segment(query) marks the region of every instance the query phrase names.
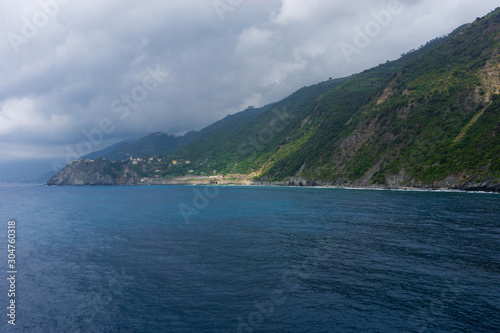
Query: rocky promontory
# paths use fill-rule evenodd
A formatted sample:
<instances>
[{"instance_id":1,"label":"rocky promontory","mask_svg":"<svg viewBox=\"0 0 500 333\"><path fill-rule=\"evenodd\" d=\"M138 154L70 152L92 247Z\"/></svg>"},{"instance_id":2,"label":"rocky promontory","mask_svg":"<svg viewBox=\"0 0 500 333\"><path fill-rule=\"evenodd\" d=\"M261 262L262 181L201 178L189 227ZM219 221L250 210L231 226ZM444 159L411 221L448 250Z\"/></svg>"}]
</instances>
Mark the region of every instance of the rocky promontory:
<instances>
[{"instance_id":1,"label":"rocky promontory","mask_svg":"<svg viewBox=\"0 0 500 333\"><path fill-rule=\"evenodd\" d=\"M47 185L125 185L130 185L137 184L139 180L137 173L129 168L128 166L103 159L92 160L88 159L84 159L74 161L61 170L48 181Z\"/></svg>"}]
</instances>

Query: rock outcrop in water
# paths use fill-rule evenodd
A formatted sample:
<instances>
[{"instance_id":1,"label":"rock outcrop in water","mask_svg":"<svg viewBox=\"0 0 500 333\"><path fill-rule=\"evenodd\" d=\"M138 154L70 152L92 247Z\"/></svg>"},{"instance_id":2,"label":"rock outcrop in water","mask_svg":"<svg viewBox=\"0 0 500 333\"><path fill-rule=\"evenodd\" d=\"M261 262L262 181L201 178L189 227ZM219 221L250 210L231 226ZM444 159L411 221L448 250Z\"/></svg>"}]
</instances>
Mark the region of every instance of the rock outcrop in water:
<instances>
[{"instance_id":1,"label":"rock outcrop in water","mask_svg":"<svg viewBox=\"0 0 500 333\"><path fill-rule=\"evenodd\" d=\"M92 160L84 159L80 160L74 161L60 171L48 181L47 185L130 185L137 184L139 180L137 173L123 164L111 162L104 159Z\"/></svg>"}]
</instances>

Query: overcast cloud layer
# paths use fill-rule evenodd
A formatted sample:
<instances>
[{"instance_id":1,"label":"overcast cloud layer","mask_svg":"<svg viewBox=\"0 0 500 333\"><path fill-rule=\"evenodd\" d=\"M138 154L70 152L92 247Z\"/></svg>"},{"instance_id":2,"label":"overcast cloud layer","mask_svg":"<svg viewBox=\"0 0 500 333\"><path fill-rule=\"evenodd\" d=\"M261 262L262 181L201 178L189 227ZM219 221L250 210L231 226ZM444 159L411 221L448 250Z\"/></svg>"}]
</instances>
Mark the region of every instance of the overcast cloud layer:
<instances>
[{"instance_id":1,"label":"overcast cloud layer","mask_svg":"<svg viewBox=\"0 0 500 333\"><path fill-rule=\"evenodd\" d=\"M397 58L400 54L488 13L498 5L498 0L395 0L182 0L105 0L46 0L36 1L0 0L1 25L0 54L0 163L20 159L39 159L65 161L68 145L77 151L77 145L94 135L93 149L97 150L120 140L157 131L176 134L203 127L225 116L242 110L250 105L259 106L282 99L299 88L335 77L343 77ZM369 40L354 40L359 29L369 31ZM375 24L374 12L388 14L379 17L380 23ZM80 151L87 149L86 145L80 145Z\"/></svg>"}]
</instances>

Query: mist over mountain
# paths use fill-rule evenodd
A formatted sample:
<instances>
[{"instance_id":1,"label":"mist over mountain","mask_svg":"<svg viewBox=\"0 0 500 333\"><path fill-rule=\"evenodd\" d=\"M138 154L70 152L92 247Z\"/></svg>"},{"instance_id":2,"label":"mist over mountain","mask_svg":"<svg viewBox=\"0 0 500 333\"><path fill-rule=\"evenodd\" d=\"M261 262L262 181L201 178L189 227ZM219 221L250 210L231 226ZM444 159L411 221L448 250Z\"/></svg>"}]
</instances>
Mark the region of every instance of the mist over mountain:
<instances>
[{"instance_id":1,"label":"mist over mountain","mask_svg":"<svg viewBox=\"0 0 500 333\"><path fill-rule=\"evenodd\" d=\"M476 187L498 188L500 176L499 143L500 77L500 8L486 16L456 30L448 36L438 38L415 50L411 50L396 61L388 62L350 77L329 80L302 89L238 124L228 122L211 131L207 131L173 149L175 144L165 143L141 155L160 157L164 162L151 167L137 163L129 165L141 177L153 177L152 168L164 178L190 173L197 175L216 174L247 174L262 182L282 182L291 178L300 178L309 183L345 186L362 186L471 188ZM190 161L184 166L171 161ZM176 142L182 138L169 138Z\"/></svg>"}]
</instances>

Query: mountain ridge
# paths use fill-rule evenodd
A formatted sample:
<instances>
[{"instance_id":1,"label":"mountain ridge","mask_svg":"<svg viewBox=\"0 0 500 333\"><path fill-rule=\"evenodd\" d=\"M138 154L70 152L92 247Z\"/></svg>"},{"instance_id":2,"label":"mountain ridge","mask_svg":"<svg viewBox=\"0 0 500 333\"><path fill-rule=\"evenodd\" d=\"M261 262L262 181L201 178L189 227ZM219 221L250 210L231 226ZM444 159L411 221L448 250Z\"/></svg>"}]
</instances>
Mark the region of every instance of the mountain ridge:
<instances>
[{"instance_id":1,"label":"mountain ridge","mask_svg":"<svg viewBox=\"0 0 500 333\"><path fill-rule=\"evenodd\" d=\"M477 189L497 190L500 179L499 143L500 77L499 63L500 9L496 10L468 25L460 27L449 35L436 39L396 60L345 78L325 81L299 90L281 101L274 103L254 117L232 127L220 127L193 140L171 152L157 155L164 162L130 165L141 178L166 178L185 175L241 174L254 175L256 183L292 183L289 179L302 179L303 183L340 186L369 187L407 187Z\"/></svg>"}]
</instances>

